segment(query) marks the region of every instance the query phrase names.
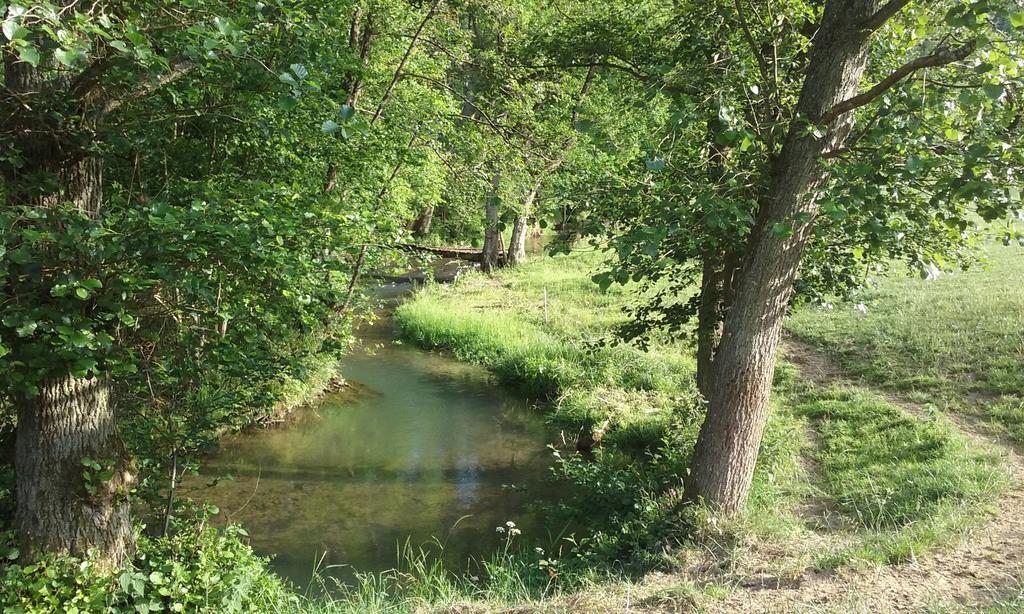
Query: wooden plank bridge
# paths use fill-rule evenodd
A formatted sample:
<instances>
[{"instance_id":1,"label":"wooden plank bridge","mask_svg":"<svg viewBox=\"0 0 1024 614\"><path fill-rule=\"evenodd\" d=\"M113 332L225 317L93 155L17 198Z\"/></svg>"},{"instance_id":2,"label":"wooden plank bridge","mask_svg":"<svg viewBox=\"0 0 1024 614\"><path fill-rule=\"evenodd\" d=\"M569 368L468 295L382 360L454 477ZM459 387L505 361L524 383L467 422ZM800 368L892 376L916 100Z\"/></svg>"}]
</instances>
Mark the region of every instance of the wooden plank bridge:
<instances>
[{"instance_id":1,"label":"wooden plank bridge","mask_svg":"<svg viewBox=\"0 0 1024 614\"><path fill-rule=\"evenodd\" d=\"M428 246L413 244L404 244L400 243L393 246L402 251L421 253L427 253L446 258L459 259L478 263L482 261L483 250L469 247L442 247Z\"/></svg>"}]
</instances>

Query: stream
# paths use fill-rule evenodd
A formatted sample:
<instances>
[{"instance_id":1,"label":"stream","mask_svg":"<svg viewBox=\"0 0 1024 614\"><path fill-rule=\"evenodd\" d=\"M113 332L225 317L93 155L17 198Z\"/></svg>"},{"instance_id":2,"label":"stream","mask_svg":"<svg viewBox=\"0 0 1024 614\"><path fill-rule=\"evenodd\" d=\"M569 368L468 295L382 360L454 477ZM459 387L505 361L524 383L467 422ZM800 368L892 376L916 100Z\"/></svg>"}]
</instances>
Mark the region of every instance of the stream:
<instances>
[{"instance_id":1,"label":"stream","mask_svg":"<svg viewBox=\"0 0 1024 614\"><path fill-rule=\"evenodd\" d=\"M341 373L351 385L345 392L328 394L313 406L302 409L283 425L244 432L225 439L216 452L204 460L199 476L186 480L182 490L193 498L211 502L219 508L218 524L239 523L247 529L254 551L272 557L271 568L300 587L308 586L314 571L343 582L351 581L355 572L379 572L399 565L398 548L403 544L431 547L434 539L444 544L443 559L452 569L463 569L471 558L485 557L502 545L496 527L513 520L527 537L538 538L543 523L529 503L555 494L550 479L552 455L545 445L554 438L527 401L498 384L483 368L395 342L392 320L386 317L360 331L361 345L343 359Z\"/></svg>"}]
</instances>

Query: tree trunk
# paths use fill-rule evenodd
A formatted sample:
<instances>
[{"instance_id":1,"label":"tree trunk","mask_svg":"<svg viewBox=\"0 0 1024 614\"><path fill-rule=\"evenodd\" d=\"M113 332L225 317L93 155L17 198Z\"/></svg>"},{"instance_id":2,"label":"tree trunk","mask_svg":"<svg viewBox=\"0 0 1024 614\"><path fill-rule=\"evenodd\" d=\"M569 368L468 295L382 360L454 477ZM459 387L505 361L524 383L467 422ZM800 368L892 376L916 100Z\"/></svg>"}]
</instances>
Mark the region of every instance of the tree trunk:
<instances>
[{"instance_id":1,"label":"tree trunk","mask_svg":"<svg viewBox=\"0 0 1024 614\"><path fill-rule=\"evenodd\" d=\"M100 564L114 568L135 550L126 491L133 478L123 445L116 431L114 408L110 400L110 381L105 377L86 379L54 374L38 384L36 396L13 395L17 416L15 464L17 503L15 525L23 556L30 557L40 552L67 553L83 556L93 549ZM14 145L23 160L20 168L8 172L6 204L49 208L72 202L86 215L98 219L102 200L102 161L86 149L94 128L92 120L83 114L78 101L69 98L71 73L53 65L36 68L6 53L4 59L4 81L12 95L39 100L39 104L26 106L8 119L7 132L14 135ZM108 481L95 476L86 489L82 459L88 457L114 471ZM59 190L41 193L37 184L44 175L57 178ZM79 262L54 262L54 266L66 268L82 267ZM58 111L79 120L55 123ZM40 254L44 258L55 258L55 254Z\"/></svg>"},{"instance_id":2,"label":"tree trunk","mask_svg":"<svg viewBox=\"0 0 1024 614\"><path fill-rule=\"evenodd\" d=\"M505 266L516 266L526 261L526 242L528 226L528 220L526 216L520 215L515 218L513 225L505 262Z\"/></svg>"},{"instance_id":3,"label":"tree trunk","mask_svg":"<svg viewBox=\"0 0 1024 614\"><path fill-rule=\"evenodd\" d=\"M428 206L423 209L420 214L414 222L412 226L412 231L415 236L419 237L423 237L429 234L431 228L434 215L434 206Z\"/></svg>"},{"instance_id":4,"label":"tree trunk","mask_svg":"<svg viewBox=\"0 0 1024 614\"><path fill-rule=\"evenodd\" d=\"M84 379L68 376L42 383L35 398L19 397L16 401L18 419L16 460L17 502L15 525L23 555L30 558L41 552L68 554L83 557L94 548L101 563L110 568L118 567L134 550L134 536L130 519L127 490L134 479L122 443L117 434L109 382L101 378ZM106 481L98 472L83 465L83 459L92 459L113 472ZM92 474L88 481L84 476L86 470Z\"/></svg>"},{"instance_id":5,"label":"tree trunk","mask_svg":"<svg viewBox=\"0 0 1024 614\"><path fill-rule=\"evenodd\" d=\"M821 153L842 146L853 119L848 113L832 121L823 139L809 134L803 119L795 119L791 124L783 149L773 170L769 191L760 203L763 222L753 229L737 282L734 300L727 314L722 337L714 357L707 415L697 440L691 470L685 485L689 500L700 500L729 515L742 509L749 490L768 413L776 351L793 284L818 205L815 193L827 177ZM821 119L838 103L856 94L866 65L869 36L858 27L880 7L881 0L829 0L826 5L797 107L797 118Z\"/></svg>"},{"instance_id":6,"label":"tree trunk","mask_svg":"<svg viewBox=\"0 0 1024 614\"><path fill-rule=\"evenodd\" d=\"M482 251L481 270L486 273L492 272L500 263L500 237L498 207L498 192L501 176L500 172L496 172L493 177L491 190L487 194L485 203L486 219L484 242Z\"/></svg>"},{"instance_id":7,"label":"tree trunk","mask_svg":"<svg viewBox=\"0 0 1024 614\"><path fill-rule=\"evenodd\" d=\"M528 219L540 188L539 184L532 187L525 197L521 215L517 216L514 222L513 226L506 258L505 266L516 266L526 261L526 242L528 231Z\"/></svg>"},{"instance_id":8,"label":"tree trunk","mask_svg":"<svg viewBox=\"0 0 1024 614\"><path fill-rule=\"evenodd\" d=\"M697 350L696 355L697 365L696 378L698 389L705 399L710 399L714 381L713 360L721 339L723 327L723 276L717 265L717 260L713 257L708 257L703 264L697 320Z\"/></svg>"}]
</instances>

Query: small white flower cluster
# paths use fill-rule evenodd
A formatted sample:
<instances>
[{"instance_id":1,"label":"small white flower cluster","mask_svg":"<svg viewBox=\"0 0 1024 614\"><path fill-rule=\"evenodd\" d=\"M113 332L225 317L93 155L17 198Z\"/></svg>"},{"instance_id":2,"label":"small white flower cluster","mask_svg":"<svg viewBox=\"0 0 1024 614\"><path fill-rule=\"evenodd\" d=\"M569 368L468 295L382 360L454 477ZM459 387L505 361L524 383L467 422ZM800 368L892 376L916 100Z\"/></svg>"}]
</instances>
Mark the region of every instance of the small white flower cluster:
<instances>
[{"instance_id":1,"label":"small white flower cluster","mask_svg":"<svg viewBox=\"0 0 1024 614\"><path fill-rule=\"evenodd\" d=\"M503 534L507 532L509 536L513 536L521 534L521 530L516 527L515 523L511 521L507 521L505 526L496 526L496 533Z\"/></svg>"}]
</instances>

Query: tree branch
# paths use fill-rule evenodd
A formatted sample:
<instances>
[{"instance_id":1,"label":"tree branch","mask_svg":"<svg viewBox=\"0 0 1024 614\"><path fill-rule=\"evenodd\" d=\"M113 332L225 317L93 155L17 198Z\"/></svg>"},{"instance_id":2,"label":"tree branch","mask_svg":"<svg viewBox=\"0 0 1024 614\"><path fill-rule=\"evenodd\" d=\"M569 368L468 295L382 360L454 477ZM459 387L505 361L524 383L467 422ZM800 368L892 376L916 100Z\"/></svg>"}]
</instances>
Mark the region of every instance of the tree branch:
<instances>
[{"instance_id":1,"label":"tree branch","mask_svg":"<svg viewBox=\"0 0 1024 614\"><path fill-rule=\"evenodd\" d=\"M891 0L880 8L861 25L860 32L869 34L879 29L893 17L909 4L911 0Z\"/></svg>"},{"instance_id":2,"label":"tree branch","mask_svg":"<svg viewBox=\"0 0 1024 614\"><path fill-rule=\"evenodd\" d=\"M433 16L441 0L435 0L426 15L420 23L409 44L394 73L391 81L381 98L371 119L369 124L373 124L379 119L384 107L401 75L407 61L414 49L421 34L429 21Z\"/></svg>"},{"instance_id":3,"label":"tree branch","mask_svg":"<svg viewBox=\"0 0 1024 614\"><path fill-rule=\"evenodd\" d=\"M195 63L188 59L181 59L172 63L168 72L162 74L151 80L140 83L138 87L125 93L124 95L104 101L101 106L101 114L106 114L118 109L128 102L137 99L142 98L179 79L191 72L195 67Z\"/></svg>"},{"instance_id":4,"label":"tree branch","mask_svg":"<svg viewBox=\"0 0 1024 614\"><path fill-rule=\"evenodd\" d=\"M770 82L770 73L767 61L759 51L748 22L744 14L742 4L742 0L735 0L735 6L737 14L745 40L749 47L757 62L758 68L766 88Z\"/></svg>"},{"instance_id":5,"label":"tree branch","mask_svg":"<svg viewBox=\"0 0 1024 614\"><path fill-rule=\"evenodd\" d=\"M571 62L566 64L558 63L534 64L519 64L518 66L525 69L534 70L554 69L599 68L607 68L621 71L632 76L637 79L643 81L650 80L649 76L641 72L633 66L626 63L621 64L605 60L602 61L582 62Z\"/></svg>"},{"instance_id":6,"label":"tree branch","mask_svg":"<svg viewBox=\"0 0 1024 614\"><path fill-rule=\"evenodd\" d=\"M888 76L865 92L842 101L835 106L814 122L819 125L827 125L846 113L866 105L876 99L889 90L905 78L922 69L950 64L964 59L976 49L976 42L972 40L956 48L940 45L930 54L916 59L901 66Z\"/></svg>"}]
</instances>

